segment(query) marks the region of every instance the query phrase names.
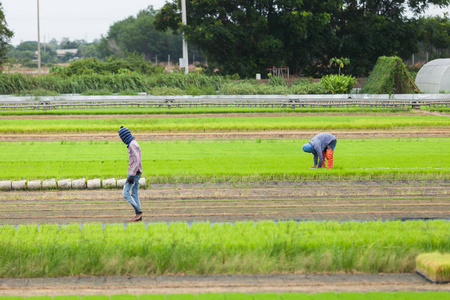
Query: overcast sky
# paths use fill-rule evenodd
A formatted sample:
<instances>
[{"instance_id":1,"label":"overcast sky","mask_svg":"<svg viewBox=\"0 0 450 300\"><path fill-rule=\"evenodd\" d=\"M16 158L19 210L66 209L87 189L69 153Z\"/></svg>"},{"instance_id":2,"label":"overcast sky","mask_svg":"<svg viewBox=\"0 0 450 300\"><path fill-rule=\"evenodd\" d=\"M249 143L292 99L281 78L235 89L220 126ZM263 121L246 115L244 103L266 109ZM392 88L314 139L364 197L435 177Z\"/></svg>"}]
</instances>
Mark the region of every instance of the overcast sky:
<instances>
[{"instance_id":1,"label":"overcast sky","mask_svg":"<svg viewBox=\"0 0 450 300\"><path fill-rule=\"evenodd\" d=\"M41 42L45 41L49 41L54 38L60 41L63 37L67 37L71 40L80 39L84 39L90 42L107 34L109 28L114 22L122 20L130 16L136 16L139 11L153 5L156 10L164 6L165 0L76 0L72 1L66 0L39 0L40 10L40 22ZM23 41L37 40L37 0L0 0L3 6L5 16L9 29L14 32L14 36L11 41L12 45L17 45Z\"/></svg>"},{"instance_id":2,"label":"overcast sky","mask_svg":"<svg viewBox=\"0 0 450 300\"><path fill-rule=\"evenodd\" d=\"M70 40L81 39L91 42L95 39L99 39L102 35L106 35L110 26L115 22L122 20L130 16L135 16L141 10L147 8L150 4L156 9L162 8L166 0L75 0L71 1L67 0L39 0L40 6L40 22L41 42L47 42L54 38L59 41L63 38L67 36ZM3 6L8 28L14 32L14 36L11 41L12 45L17 45L23 41L37 41L37 0L0 0ZM428 11L427 14L435 15L437 14L441 15L445 10L433 8Z\"/></svg>"}]
</instances>

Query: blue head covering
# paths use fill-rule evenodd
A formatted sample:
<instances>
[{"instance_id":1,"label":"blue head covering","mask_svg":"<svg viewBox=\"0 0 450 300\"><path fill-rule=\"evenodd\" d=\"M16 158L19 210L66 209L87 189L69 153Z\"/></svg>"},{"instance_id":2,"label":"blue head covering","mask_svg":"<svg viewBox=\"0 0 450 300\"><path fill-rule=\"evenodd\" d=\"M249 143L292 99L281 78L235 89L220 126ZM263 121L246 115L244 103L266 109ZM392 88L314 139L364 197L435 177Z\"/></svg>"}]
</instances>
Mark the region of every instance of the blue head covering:
<instances>
[{"instance_id":1,"label":"blue head covering","mask_svg":"<svg viewBox=\"0 0 450 300\"><path fill-rule=\"evenodd\" d=\"M314 153L314 149L311 143L308 143L304 145L303 144L302 148L304 152L310 153Z\"/></svg>"},{"instance_id":2,"label":"blue head covering","mask_svg":"<svg viewBox=\"0 0 450 300\"><path fill-rule=\"evenodd\" d=\"M118 133L123 142L127 145L127 148L131 142L134 138L131 133L130 130L122 126L121 127Z\"/></svg>"}]
</instances>

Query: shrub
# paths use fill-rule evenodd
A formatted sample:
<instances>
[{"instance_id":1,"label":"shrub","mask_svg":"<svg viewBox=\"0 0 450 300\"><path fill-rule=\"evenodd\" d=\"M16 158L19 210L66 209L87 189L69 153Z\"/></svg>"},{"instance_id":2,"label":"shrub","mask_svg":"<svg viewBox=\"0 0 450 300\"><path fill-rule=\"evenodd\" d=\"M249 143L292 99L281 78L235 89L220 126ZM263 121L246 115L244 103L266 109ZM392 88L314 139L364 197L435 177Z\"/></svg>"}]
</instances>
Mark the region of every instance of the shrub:
<instances>
[{"instance_id":1,"label":"shrub","mask_svg":"<svg viewBox=\"0 0 450 300\"><path fill-rule=\"evenodd\" d=\"M271 76L268 81L268 85L271 86L287 86L286 80L282 77L278 76Z\"/></svg>"},{"instance_id":2,"label":"shrub","mask_svg":"<svg viewBox=\"0 0 450 300\"><path fill-rule=\"evenodd\" d=\"M243 95L256 94L257 90L257 86L256 83L253 83L249 81L241 81L237 82L230 82L224 83L220 89L219 90L220 93L226 95Z\"/></svg>"},{"instance_id":3,"label":"shrub","mask_svg":"<svg viewBox=\"0 0 450 300\"><path fill-rule=\"evenodd\" d=\"M66 74L69 76L79 75L96 74L105 75L109 74L126 73L137 72L135 73L150 75L164 72L163 67L155 65L145 60L144 56L135 53L129 54L129 52L125 58L114 57L110 57L103 61L92 57L78 60L71 63L66 69Z\"/></svg>"},{"instance_id":4,"label":"shrub","mask_svg":"<svg viewBox=\"0 0 450 300\"><path fill-rule=\"evenodd\" d=\"M219 91L221 94L228 95L259 95L280 94L284 94L284 95L288 94L288 90L287 86L271 86L257 83L255 79L239 82L228 82L223 84Z\"/></svg>"},{"instance_id":5,"label":"shrub","mask_svg":"<svg viewBox=\"0 0 450 300\"><path fill-rule=\"evenodd\" d=\"M200 87L193 85L191 85L187 88L186 93L186 94L195 96L198 95L216 95L217 93L216 88L215 90L214 86L206 86Z\"/></svg>"},{"instance_id":6,"label":"shrub","mask_svg":"<svg viewBox=\"0 0 450 300\"><path fill-rule=\"evenodd\" d=\"M164 87L154 87L147 91L147 93L155 96L159 96L170 95L174 96L181 95L186 95L186 91L182 89L173 87L168 87L162 86Z\"/></svg>"},{"instance_id":7,"label":"shrub","mask_svg":"<svg viewBox=\"0 0 450 300\"><path fill-rule=\"evenodd\" d=\"M343 94L350 93L356 83L356 79L354 77L345 75L328 75L323 77L322 76L321 82L323 86L333 94Z\"/></svg>"},{"instance_id":8,"label":"shrub","mask_svg":"<svg viewBox=\"0 0 450 300\"><path fill-rule=\"evenodd\" d=\"M54 66L50 68L49 73L52 74L56 75L65 76L67 75L67 68L63 66Z\"/></svg>"},{"instance_id":9,"label":"shrub","mask_svg":"<svg viewBox=\"0 0 450 300\"><path fill-rule=\"evenodd\" d=\"M292 94L329 94L330 90L325 87L322 82L319 82L315 83L310 80L303 79L299 79L295 81L294 81L292 85L289 89L289 93Z\"/></svg>"}]
</instances>

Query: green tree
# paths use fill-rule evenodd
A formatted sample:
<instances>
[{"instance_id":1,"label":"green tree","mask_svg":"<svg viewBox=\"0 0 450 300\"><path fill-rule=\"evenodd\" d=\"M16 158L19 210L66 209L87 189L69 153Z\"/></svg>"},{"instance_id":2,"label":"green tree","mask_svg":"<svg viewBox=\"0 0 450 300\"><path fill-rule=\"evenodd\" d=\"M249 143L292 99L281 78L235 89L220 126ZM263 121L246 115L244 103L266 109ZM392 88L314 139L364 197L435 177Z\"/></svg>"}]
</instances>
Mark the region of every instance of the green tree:
<instances>
[{"instance_id":1,"label":"green tree","mask_svg":"<svg viewBox=\"0 0 450 300\"><path fill-rule=\"evenodd\" d=\"M341 71L345 66L346 65L350 64L350 60L347 58L342 58L344 57L339 58L335 57L330 59L330 64L333 65L338 66L338 75L340 75Z\"/></svg>"},{"instance_id":2,"label":"green tree","mask_svg":"<svg viewBox=\"0 0 450 300\"><path fill-rule=\"evenodd\" d=\"M420 29L420 39L421 43L420 45L423 50L428 53L430 59L443 57L447 57L449 55L450 45L450 20L447 13L442 16L443 17L438 16L423 18L419 18L417 22Z\"/></svg>"},{"instance_id":3,"label":"green tree","mask_svg":"<svg viewBox=\"0 0 450 300\"><path fill-rule=\"evenodd\" d=\"M418 31L413 20L406 19L405 14L407 7L418 14L431 4L445 7L450 4L450 0L393 0L326 0L322 1L312 0L205 0L187 1L187 25L183 26L180 20L180 4L178 0L174 0L165 5L155 17L155 25L158 30L170 29L184 31L189 42L197 46L205 55L209 64L219 68L222 73L232 74L237 72L243 76L254 76L254 73L263 73L267 67L284 65L288 66L296 73L303 72L309 75L319 75L331 72L328 61L332 57L348 57L353 63L344 71L358 75L365 75L371 70L378 57L384 55L398 55L406 58L417 50Z\"/></svg>"},{"instance_id":4,"label":"green tree","mask_svg":"<svg viewBox=\"0 0 450 300\"><path fill-rule=\"evenodd\" d=\"M131 53L135 52L143 54L147 60L155 60L157 57L159 61L166 60L169 54L175 62L182 54L182 42L180 33L164 32L159 31L154 27L154 22L157 12L151 5L148 8L139 12L136 17L132 16L117 22L110 26L107 36L103 37L98 46L98 50L104 58L111 55L122 55L127 52ZM190 55L194 55L201 58L201 53L194 49L190 49Z\"/></svg>"},{"instance_id":5,"label":"green tree","mask_svg":"<svg viewBox=\"0 0 450 300\"><path fill-rule=\"evenodd\" d=\"M97 50L97 46L93 43L89 44L85 44L80 46L80 53L82 58L96 57L99 58L100 56Z\"/></svg>"},{"instance_id":6,"label":"green tree","mask_svg":"<svg viewBox=\"0 0 450 300\"><path fill-rule=\"evenodd\" d=\"M28 41L24 42L21 42L16 48L17 51L37 51L38 47L38 43L35 41Z\"/></svg>"},{"instance_id":7,"label":"green tree","mask_svg":"<svg viewBox=\"0 0 450 300\"><path fill-rule=\"evenodd\" d=\"M179 29L184 31L189 42L197 46L205 55L209 64L220 69L221 73L228 74L238 73L242 76L252 76L256 73L266 73L267 67L287 65L295 68L309 59L304 53L300 54L308 48L309 41L316 39L315 34L328 23L330 15L324 10L330 1L312 1L317 9L314 13L303 4L309 1L293 0L261 0L257 1L249 0L228 1L224 0L212 1L200 0L187 3L188 21L188 26L180 27L179 18L175 10L178 6L174 2L165 5L156 18L156 25L158 29L163 30L168 28L175 29L178 23Z\"/></svg>"},{"instance_id":8,"label":"green tree","mask_svg":"<svg viewBox=\"0 0 450 300\"><path fill-rule=\"evenodd\" d=\"M13 32L7 28L7 24L3 10L2 4L0 1L0 67L5 63L7 51L7 48L9 40L13 37Z\"/></svg>"},{"instance_id":9,"label":"green tree","mask_svg":"<svg viewBox=\"0 0 450 300\"><path fill-rule=\"evenodd\" d=\"M61 49L79 49L81 45L85 44L87 43L83 40L78 40L70 41L70 39L66 37L64 39L63 37L59 45L60 50Z\"/></svg>"}]
</instances>

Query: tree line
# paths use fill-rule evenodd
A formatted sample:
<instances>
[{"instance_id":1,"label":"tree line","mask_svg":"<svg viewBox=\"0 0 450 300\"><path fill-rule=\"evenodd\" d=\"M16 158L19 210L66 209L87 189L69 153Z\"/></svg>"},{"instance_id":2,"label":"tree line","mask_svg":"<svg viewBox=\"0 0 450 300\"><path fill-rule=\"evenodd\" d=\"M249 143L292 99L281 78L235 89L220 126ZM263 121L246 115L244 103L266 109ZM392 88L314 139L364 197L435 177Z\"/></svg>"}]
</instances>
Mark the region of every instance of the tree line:
<instances>
[{"instance_id":1,"label":"tree line","mask_svg":"<svg viewBox=\"0 0 450 300\"><path fill-rule=\"evenodd\" d=\"M288 66L292 73L302 73L309 76L321 75L337 71L329 69L329 60L334 57L350 58L350 63L344 71L357 76L365 76L371 71L379 56L399 56L405 59L418 51L420 43L428 43L428 47L437 49L437 56L441 49L446 49L446 56L450 47L450 26L448 14L441 18L410 18L406 17L408 9L415 14L421 14L430 4L446 7L450 5L450 0L322 0L205 0L187 1L187 26L180 22L180 5L178 0L173 0L162 7L156 17L156 28L162 30L168 29L184 31L189 42L197 46L204 54L209 64L220 69L224 73L238 73L244 76L252 76L256 73L264 73L269 66Z\"/></svg>"},{"instance_id":2,"label":"tree line","mask_svg":"<svg viewBox=\"0 0 450 300\"><path fill-rule=\"evenodd\" d=\"M132 53L142 54L147 61L158 62L165 62L178 63L178 59L182 56L182 40L180 32L160 31L156 30L154 26L154 22L157 12L151 5L146 9L142 10L135 16L131 16L123 20L118 21L111 25L106 35L90 43L83 40L70 40L64 37L59 43L55 38L48 42L41 42L41 60L44 65L52 66L52 65L76 60L80 58L96 58L102 60L109 58L126 58ZM7 57L10 64L20 64L27 67L37 67L37 41L25 41L16 46L11 45L6 43L7 39L12 37L12 32L10 36L4 36L5 43L4 52L4 57ZM192 47L189 52L191 62L195 59L196 61L205 62L201 52ZM68 52L63 55L57 55L57 50L66 50L75 48L76 52ZM0 26L7 28L4 21ZM0 2L0 12L2 11Z\"/></svg>"},{"instance_id":3,"label":"tree line","mask_svg":"<svg viewBox=\"0 0 450 300\"><path fill-rule=\"evenodd\" d=\"M205 0L187 1L187 26L181 23L180 2L173 0L164 5L159 11L151 6L132 16L111 25L106 35L93 42L63 40L59 43L53 40L41 47L43 63L55 63L70 60L76 57L94 57L101 59L113 56L119 57L132 53L140 53L148 61L156 62L167 61L170 55L171 62L177 62L182 53L181 32L184 32L190 46L189 59L191 64L193 60L206 61L210 70L216 70L225 75L238 74L242 77L254 77L255 73L266 74L269 67L289 67L291 73L315 76L338 72L329 64L332 57L348 58L350 62L342 72L365 77L372 69L378 57L395 55L408 60L413 53L428 52L428 58L449 57L450 41L450 22L449 15L430 17L417 17L431 4L448 8L450 0L393 0L323 0ZM12 33L7 27L0 3L0 64L7 50L10 61L21 63L32 63L37 47L37 42L25 42L15 47L6 44ZM73 48L79 49L77 53L57 58L56 49ZM416 15L407 18L407 10Z\"/></svg>"}]
</instances>

